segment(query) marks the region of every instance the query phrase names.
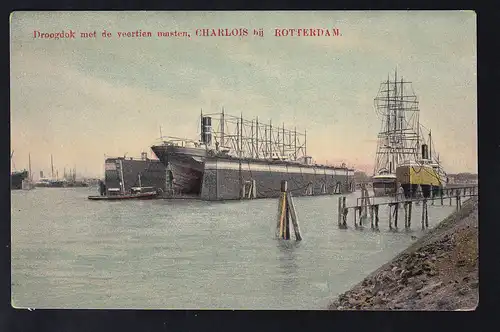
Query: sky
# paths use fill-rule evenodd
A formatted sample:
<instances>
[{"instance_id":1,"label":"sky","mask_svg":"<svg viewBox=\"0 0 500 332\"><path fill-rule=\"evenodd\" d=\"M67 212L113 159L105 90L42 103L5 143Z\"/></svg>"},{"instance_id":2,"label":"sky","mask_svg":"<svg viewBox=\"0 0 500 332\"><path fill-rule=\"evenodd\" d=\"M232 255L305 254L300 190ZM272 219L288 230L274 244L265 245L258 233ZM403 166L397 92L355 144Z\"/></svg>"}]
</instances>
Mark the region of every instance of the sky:
<instances>
[{"instance_id":1,"label":"sky","mask_svg":"<svg viewBox=\"0 0 500 332\"><path fill-rule=\"evenodd\" d=\"M150 146L158 140L160 125L164 135L197 139L199 112L219 112L223 106L226 113L251 118L268 119L299 131L307 130L307 151L318 163L344 163L371 174L375 160L376 139L381 123L374 109L374 100L381 84L397 67L398 75L413 82L413 88L419 99L421 124L432 130L434 146L447 173L477 172L476 14L471 11L243 12L14 12L11 16L11 134L12 168L19 169L27 168L29 155L35 179L41 169L48 175L52 153L55 167L61 173L75 166L79 175L103 176L105 156L139 156L143 150L151 154ZM318 37L275 37L275 28L338 28L342 36ZM204 28L248 28L248 37L197 37L194 31ZM75 31L76 39L58 39L34 38L34 32L49 33ZM118 33L140 30L153 33L151 38L119 38ZM157 37L157 31L187 31L192 37ZM80 38L80 32L94 32L96 38ZM264 37L254 36L253 29L263 28ZM102 38L103 30L113 33L111 37Z\"/></svg>"}]
</instances>

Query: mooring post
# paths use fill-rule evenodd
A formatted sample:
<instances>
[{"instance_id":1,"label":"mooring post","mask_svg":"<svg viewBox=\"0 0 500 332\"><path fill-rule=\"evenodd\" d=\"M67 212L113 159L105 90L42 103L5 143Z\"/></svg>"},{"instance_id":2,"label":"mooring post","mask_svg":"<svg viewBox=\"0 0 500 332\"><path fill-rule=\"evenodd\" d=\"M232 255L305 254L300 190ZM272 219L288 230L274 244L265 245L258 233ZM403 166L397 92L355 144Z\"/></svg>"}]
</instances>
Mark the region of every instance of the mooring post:
<instances>
[{"instance_id":1,"label":"mooring post","mask_svg":"<svg viewBox=\"0 0 500 332\"><path fill-rule=\"evenodd\" d=\"M408 202L405 201L403 204L404 208L404 226L406 230L408 227Z\"/></svg>"},{"instance_id":2,"label":"mooring post","mask_svg":"<svg viewBox=\"0 0 500 332\"><path fill-rule=\"evenodd\" d=\"M373 205L370 205L370 219L371 229L375 228L374 227L374 210Z\"/></svg>"},{"instance_id":3,"label":"mooring post","mask_svg":"<svg viewBox=\"0 0 500 332\"><path fill-rule=\"evenodd\" d=\"M301 241L302 239L298 222L298 219L295 207L293 200L292 194L288 191L288 205L293 227L294 229L295 237L297 241Z\"/></svg>"},{"instance_id":4,"label":"mooring post","mask_svg":"<svg viewBox=\"0 0 500 332\"><path fill-rule=\"evenodd\" d=\"M348 210L346 206L346 198L344 195L342 198L342 204L343 222L343 227L346 228L347 228L347 218Z\"/></svg>"},{"instance_id":5,"label":"mooring post","mask_svg":"<svg viewBox=\"0 0 500 332\"><path fill-rule=\"evenodd\" d=\"M427 201L428 200L424 199L425 213L425 227L427 228L429 227L428 218L428 208Z\"/></svg>"},{"instance_id":6,"label":"mooring post","mask_svg":"<svg viewBox=\"0 0 500 332\"><path fill-rule=\"evenodd\" d=\"M444 191L442 188L440 191L440 198L441 206L444 205L443 201L443 197Z\"/></svg>"},{"instance_id":7,"label":"mooring post","mask_svg":"<svg viewBox=\"0 0 500 332\"><path fill-rule=\"evenodd\" d=\"M411 226L412 210L412 203L414 202L410 201L409 200L408 213L408 228L412 227Z\"/></svg>"},{"instance_id":8,"label":"mooring post","mask_svg":"<svg viewBox=\"0 0 500 332\"><path fill-rule=\"evenodd\" d=\"M286 192L285 201L285 234L284 238L285 240L289 240L290 238L290 216L289 201L288 192Z\"/></svg>"},{"instance_id":9,"label":"mooring post","mask_svg":"<svg viewBox=\"0 0 500 332\"><path fill-rule=\"evenodd\" d=\"M431 205L434 205L434 190L432 184L430 190Z\"/></svg>"},{"instance_id":10,"label":"mooring post","mask_svg":"<svg viewBox=\"0 0 500 332\"><path fill-rule=\"evenodd\" d=\"M357 220L356 216L358 212L358 207L356 207L358 206L354 207L354 225L357 229L358 224L357 226Z\"/></svg>"},{"instance_id":11,"label":"mooring post","mask_svg":"<svg viewBox=\"0 0 500 332\"><path fill-rule=\"evenodd\" d=\"M342 223L342 199L341 195L338 199L338 226L340 227Z\"/></svg>"},{"instance_id":12,"label":"mooring post","mask_svg":"<svg viewBox=\"0 0 500 332\"><path fill-rule=\"evenodd\" d=\"M421 225L423 231L425 228L425 214L426 206L426 202L424 199L422 206L422 212Z\"/></svg>"},{"instance_id":13,"label":"mooring post","mask_svg":"<svg viewBox=\"0 0 500 332\"><path fill-rule=\"evenodd\" d=\"M452 197L453 191L449 190L451 191L448 191L449 199L449 205L452 206Z\"/></svg>"},{"instance_id":14,"label":"mooring post","mask_svg":"<svg viewBox=\"0 0 500 332\"><path fill-rule=\"evenodd\" d=\"M374 205L375 219L375 228L377 229L379 228L378 223L379 225L379 213L378 215L379 209L379 205Z\"/></svg>"},{"instance_id":15,"label":"mooring post","mask_svg":"<svg viewBox=\"0 0 500 332\"><path fill-rule=\"evenodd\" d=\"M456 211L459 211L459 201L460 195L459 197L459 192L456 192Z\"/></svg>"},{"instance_id":16,"label":"mooring post","mask_svg":"<svg viewBox=\"0 0 500 332\"><path fill-rule=\"evenodd\" d=\"M392 207L390 203L388 204L389 212L389 229L392 230Z\"/></svg>"},{"instance_id":17,"label":"mooring post","mask_svg":"<svg viewBox=\"0 0 500 332\"><path fill-rule=\"evenodd\" d=\"M285 180L281 181L280 205L279 222L279 238L287 239L287 229L289 226L288 220L287 199L286 195L287 187L287 182L288 181ZM288 229L288 233L289 235L289 231Z\"/></svg>"},{"instance_id":18,"label":"mooring post","mask_svg":"<svg viewBox=\"0 0 500 332\"><path fill-rule=\"evenodd\" d=\"M397 201L395 204L395 227L397 230L398 226L398 216L399 204Z\"/></svg>"}]
</instances>

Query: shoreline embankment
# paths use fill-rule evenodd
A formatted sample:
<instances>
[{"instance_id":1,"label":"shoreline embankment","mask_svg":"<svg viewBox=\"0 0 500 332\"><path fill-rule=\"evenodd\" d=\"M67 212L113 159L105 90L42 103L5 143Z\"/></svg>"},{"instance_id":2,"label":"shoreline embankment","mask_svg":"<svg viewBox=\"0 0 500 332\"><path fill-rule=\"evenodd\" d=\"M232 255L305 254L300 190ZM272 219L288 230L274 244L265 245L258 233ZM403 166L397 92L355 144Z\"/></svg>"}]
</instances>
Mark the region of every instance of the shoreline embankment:
<instances>
[{"instance_id":1,"label":"shoreline embankment","mask_svg":"<svg viewBox=\"0 0 500 332\"><path fill-rule=\"evenodd\" d=\"M479 260L478 237L478 197L472 197L465 202L460 210L453 213L393 259L375 271L348 291L342 294L328 306L328 310L473 310L477 307L479 298L479 277L478 272Z\"/></svg>"}]
</instances>

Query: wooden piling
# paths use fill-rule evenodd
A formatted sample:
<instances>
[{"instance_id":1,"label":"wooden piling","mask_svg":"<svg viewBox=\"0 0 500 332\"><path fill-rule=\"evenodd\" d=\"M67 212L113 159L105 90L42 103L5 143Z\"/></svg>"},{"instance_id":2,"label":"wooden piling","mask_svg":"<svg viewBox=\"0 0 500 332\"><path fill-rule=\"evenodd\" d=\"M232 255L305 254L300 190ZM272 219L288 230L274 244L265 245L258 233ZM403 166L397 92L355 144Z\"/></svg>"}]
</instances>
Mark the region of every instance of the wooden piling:
<instances>
[{"instance_id":1,"label":"wooden piling","mask_svg":"<svg viewBox=\"0 0 500 332\"><path fill-rule=\"evenodd\" d=\"M285 223L284 236L285 241L290 239L290 221L289 214L290 216L289 207L288 200L289 202L288 193L286 193L285 200L285 214L284 219Z\"/></svg>"},{"instance_id":2,"label":"wooden piling","mask_svg":"<svg viewBox=\"0 0 500 332\"><path fill-rule=\"evenodd\" d=\"M357 229L358 224L357 226L357 221L356 216L358 212L358 207L355 207L354 210L354 225Z\"/></svg>"},{"instance_id":3,"label":"wooden piling","mask_svg":"<svg viewBox=\"0 0 500 332\"><path fill-rule=\"evenodd\" d=\"M405 215L404 220L404 226L406 230L408 227L408 202L405 201L403 204L404 206L404 211Z\"/></svg>"},{"instance_id":4,"label":"wooden piling","mask_svg":"<svg viewBox=\"0 0 500 332\"><path fill-rule=\"evenodd\" d=\"M370 226L373 230L374 226L374 209L373 205L370 205Z\"/></svg>"},{"instance_id":5,"label":"wooden piling","mask_svg":"<svg viewBox=\"0 0 500 332\"><path fill-rule=\"evenodd\" d=\"M395 206L395 227L397 230L398 226L398 217L399 203L396 203Z\"/></svg>"},{"instance_id":6,"label":"wooden piling","mask_svg":"<svg viewBox=\"0 0 500 332\"><path fill-rule=\"evenodd\" d=\"M380 227L378 226L379 220L379 213L378 215L379 209L379 205L374 205L373 208L374 206L375 218L375 228L377 229Z\"/></svg>"},{"instance_id":7,"label":"wooden piling","mask_svg":"<svg viewBox=\"0 0 500 332\"><path fill-rule=\"evenodd\" d=\"M421 225L423 231L425 228L425 218L426 204L426 200L424 200L422 206L422 210Z\"/></svg>"},{"instance_id":8,"label":"wooden piling","mask_svg":"<svg viewBox=\"0 0 500 332\"><path fill-rule=\"evenodd\" d=\"M295 237L297 241L301 241L302 239L298 222L298 219L295 207L291 193L288 193L288 202L290 214L291 219L294 230Z\"/></svg>"},{"instance_id":9,"label":"wooden piling","mask_svg":"<svg viewBox=\"0 0 500 332\"><path fill-rule=\"evenodd\" d=\"M343 209L342 202L342 198L341 195L338 199L338 226L340 227L342 224L342 207Z\"/></svg>"},{"instance_id":10,"label":"wooden piling","mask_svg":"<svg viewBox=\"0 0 500 332\"><path fill-rule=\"evenodd\" d=\"M460 197L458 191L455 196L456 198L456 211L459 211L460 207L459 206L459 201Z\"/></svg>"},{"instance_id":11,"label":"wooden piling","mask_svg":"<svg viewBox=\"0 0 500 332\"><path fill-rule=\"evenodd\" d=\"M423 201L425 208L425 227L427 228L429 227L428 216L428 206L427 201L428 200L424 199L424 203Z\"/></svg>"},{"instance_id":12,"label":"wooden piling","mask_svg":"<svg viewBox=\"0 0 500 332\"><path fill-rule=\"evenodd\" d=\"M412 227L411 226L412 210L412 201L409 202L408 211L408 228Z\"/></svg>"},{"instance_id":13,"label":"wooden piling","mask_svg":"<svg viewBox=\"0 0 500 332\"><path fill-rule=\"evenodd\" d=\"M346 198L344 195L342 198L342 215L343 221L342 226L343 228L347 228L347 220L348 210L346 206Z\"/></svg>"},{"instance_id":14,"label":"wooden piling","mask_svg":"<svg viewBox=\"0 0 500 332\"><path fill-rule=\"evenodd\" d=\"M440 191L440 196L441 206L444 205L443 200L443 196L444 192L442 188Z\"/></svg>"},{"instance_id":15,"label":"wooden piling","mask_svg":"<svg viewBox=\"0 0 500 332\"><path fill-rule=\"evenodd\" d=\"M392 230L392 208L391 204L388 204L389 212L389 229Z\"/></svg>"},{"instance_id":16,"label":"wooden piling","mask_svg":"<svg viewBox=\"0 0 500 332\"><path fill-rule=\"evenodd\" d=\"M298 220L296 210L293 201L292 195L287 190L287 181L283 180L281 183L281 192L279 202L279 209L278 222L277 229L278 237L285 240L289 240L291 236L290 231L290 218L294 229L296 241L302 240L298 224Z\"/></svg>"}]
</instances>

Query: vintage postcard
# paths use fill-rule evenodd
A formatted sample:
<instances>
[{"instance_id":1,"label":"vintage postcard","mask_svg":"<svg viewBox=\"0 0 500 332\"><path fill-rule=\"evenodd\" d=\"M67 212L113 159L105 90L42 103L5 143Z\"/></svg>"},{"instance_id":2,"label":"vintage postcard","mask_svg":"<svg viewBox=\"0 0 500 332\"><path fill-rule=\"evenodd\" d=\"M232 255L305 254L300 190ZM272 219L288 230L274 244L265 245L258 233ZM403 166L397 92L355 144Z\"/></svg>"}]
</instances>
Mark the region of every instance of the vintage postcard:
<instances>
[{"instance_id":1,"label":"vintage postcard","mask_svg":"<svg viewBox=\"0 0 500 332\"><path fill-rule=\"evenodd\" d=\"M472 11L344 11L210 12L190 11L16 12L10 16L12 307L24 309L67 308L192 309L473 310L478 304L478 284L476 14Z\"/></svg>"}]
</instances>

